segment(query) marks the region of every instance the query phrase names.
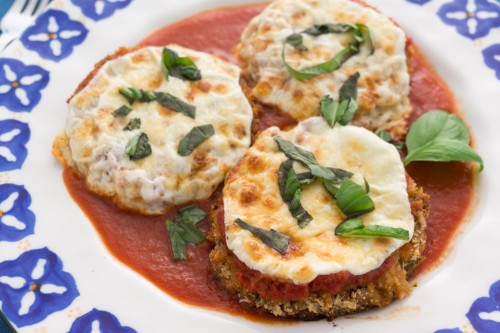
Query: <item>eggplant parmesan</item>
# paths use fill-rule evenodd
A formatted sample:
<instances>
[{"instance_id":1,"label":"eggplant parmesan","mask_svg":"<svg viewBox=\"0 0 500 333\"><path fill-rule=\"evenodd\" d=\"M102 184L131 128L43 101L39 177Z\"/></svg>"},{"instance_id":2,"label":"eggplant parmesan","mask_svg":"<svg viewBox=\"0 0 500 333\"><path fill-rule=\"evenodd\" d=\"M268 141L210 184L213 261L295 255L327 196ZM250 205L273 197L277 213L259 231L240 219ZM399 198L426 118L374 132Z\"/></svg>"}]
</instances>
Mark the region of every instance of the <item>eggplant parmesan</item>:
<instances>
[{"instance_id":1,"label":"eggplant parmesan","mask_svg":"<svg viewBox=\"0 0 500 333\"><path fill-rule=\"evenodd\" d=\"M89 189L101 195L112 198L121 207L147 214L159 214L174 206L208 198L223 180L228 170L237 163L250 144L250 125L252 121L252 110L239 84L240 71L238 67L215 56L170 44L167 55L162 47L146 47L120 52L104 61L81 86L69 102L69 112L65 128L54 141L53 153L64 165L70 167L85 178ZM182 65L171 69L171 75L167 76L162 64L166 56L170 62L177 58Z\"/></svg>"},{"instance_id":2,"label":"eggplant parmesan","mask_svg":"<svg viewBox=\"0 0 500 333\"><path fill-rule=\"evenodd\" d=\"M403 297L412 290L407 278L412 268L420 261L425 242L425 217L427 213L427 196L407 177L397 149L364 128L352 126L330 128L322 118L314 117L300 123L292 130L285 132L273 127L261 133L253 145L227 177L217 209L212 215L213 236L217 245L210 255L213 272L223 286L236 294L240 301L246 305L279 317L311 319L318 317L332 317L390 303L394 299ZM348 171L350 179L360 186L369 182L369 195L376 208L360 218L365 226L388 227L409 232L407 241L389 237L345 237L337 234L336 230L345 220L345 214L333 200L321 179L312 177L302 187L300 202L303 208L312 217L306 225L301 225L283 198L279 180L282 166L291 153L282 151L278 137L314 155L318 164ZM253 228L279 233L290 240L286 251L279 252L256 233L249 231ZM304 163L295 162L293 167L297 175L308 174ZM244 221L252 227L244 227L239 221Z\"/></svg>"},{"instance_id":3,"label":"eggplant parmesan","mask_svg":"<svg viewBox=\"0 0 500 333\"><path fill-rule=\"evenodd\" d=\"M372 130L383 129L391 133L396 138L401 138L406 130L406 120L411 110L409 99L409 84L410 80L405 49L406 45L406 34L390 19L359 1L341 0L281 0L272 2L260 15L253 18L242 34L241 39L235 50L235 54L241 65L244 80L248 86L248 97L259 107L270 107L299 121L319 115L318 100L326 93L337 99L342 83L355 72L360 72L359 86L358 110L352 123ZM351 46L356 47L355 54L339 67L330 73L303 80L294 79L287 65L297 71L329 62L322 70L329 66L334 67L339 55ZM355 31L357 27L369 28L373 45L357 45L351 42L357 37Z\"/></svg>"}]
</instances>

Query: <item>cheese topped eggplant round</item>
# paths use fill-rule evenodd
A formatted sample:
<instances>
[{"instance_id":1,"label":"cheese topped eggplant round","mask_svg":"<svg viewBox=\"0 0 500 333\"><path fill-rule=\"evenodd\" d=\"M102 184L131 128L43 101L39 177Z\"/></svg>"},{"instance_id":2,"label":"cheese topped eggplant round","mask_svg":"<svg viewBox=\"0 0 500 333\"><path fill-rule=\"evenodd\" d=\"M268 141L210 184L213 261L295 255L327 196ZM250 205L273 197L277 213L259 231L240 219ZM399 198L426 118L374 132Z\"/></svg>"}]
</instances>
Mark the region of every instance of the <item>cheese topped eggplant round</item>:
<instances>
[{"instance_id":1,"label":"cheese topped eggplant round","mask_svg":"<svg viewBox=\"0 0 500 333\"><path fill-rule=\"evenodd\" d=\"M254 18L243 32L241 40L236 49L236 55L242 66L243 72L251 88L251 96L263 104L272 106L300 121L312 116L319 115L319 101L323 95L329 94L337 100L340 87L355 71L360 73L358 88L359 94L357 100L359 108L352 123L373 130L381 128L388 131L396 138L400 138L405 132L406 119L411 111L409 99L409 75L407 65L405 33L391 20L375 10L355 1L345 0L280 0L272 3L259 15ZM352 28L346 32L325 32L327 25L346 25L355 26L359 24L366 26L371 33L374 43L373 53L366 43L359 46L359 52L347 59L339 68L328 73L304 80L295 77L289 73L282 58L283 48L286 61L296 71L328 61L348 46L354 37ZM285 42L292 34L301 34L302 46L296 48ZM316 32L307 33L310 28Z\"/></svg>"},{"instance_id":2,"label":"cheese topped eggplant round","mask_svg":"<svg viewBox=\"0 0 500 333\"><path fill-rule=\"evenodd\" d=\"M287 132L281 131L276 127L272 127L261 133L253 145L227 177L223 190L224 222L227 246L245 265L266 275L298 284L307 284L318 276L347 271L355 275L360 275L378 268L389 256L407 242L399 239L375 237L342 237L335 234L336 227L346 219L319 179L302 186L301 206L313 217L307 225L301 227L280 194L279 179L280 166L287 158L274 139L278 136L313 154L320 166L344 169L352 173L351 180L364 187L364 178L370 184L369 195L375 206L374 210L360 217L365 226L374 225L408 230L409 240L413 236L414 222L408 197L405 170L396 148L364 128L349 125L330 128L322 118L314 117L300 123L293 129ZM290 238L287 251L282 254L264 243L260 238L237 223L238 218L252 226L267 230L274 230ZM308 169L296 161L293 166L298 174Z\"/></svg>"},{"instance_id":3,"label":"cheese topped eggplant round","mask_svg":"<svg viewBox=\"0 0 500 333\"><path fill-rule=\"evenodd\" d=\"M223 180L226 174L243 155L250 144L252 110L239 84L240 74L239 68L215 56L173 45L167 46L180 57L188 57L201 72L201 80L187 80L178 75L166 76L162 64L162 47L143 47L112 58L102 65L84 87L69 101L69 113L64 131L57 138L54 145L54 154L66 165L72 167L85 177L89 188L99 194L113 198L121 207L147 214L161 214L170 207L208 198ZM119 89L133 88L144 96L135 101L129 100ZM161 97L169 99L166 104L160 102Z\"/></svg>"}]
</instances>

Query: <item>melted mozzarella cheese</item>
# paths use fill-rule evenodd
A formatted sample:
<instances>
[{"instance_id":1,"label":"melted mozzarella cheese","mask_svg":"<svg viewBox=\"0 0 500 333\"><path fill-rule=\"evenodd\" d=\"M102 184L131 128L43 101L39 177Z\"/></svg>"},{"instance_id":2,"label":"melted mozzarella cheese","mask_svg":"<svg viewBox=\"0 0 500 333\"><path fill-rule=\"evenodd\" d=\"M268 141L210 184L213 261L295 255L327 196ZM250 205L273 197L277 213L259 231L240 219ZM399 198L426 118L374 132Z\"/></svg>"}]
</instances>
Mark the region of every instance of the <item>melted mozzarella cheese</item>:
<instances>
[{"instance_id":1,"label":"melted mozzarella cheese","mask_svg":"<svg viewBox=\"0 0 500 333\"><path fill-rule=\"evenodd\" d=\"M244 72L253 87L251 91L252 96L262 103L273 106L299 120L320 114L318 104L323 95L329 94L336 99L341 86L349 76L358 71L361 76L358 82L358 103L360 107L352 123L373 130L380 128L387 130L398 138L405 133L406 118L411 111L409 100L409 77L405 53L406 37L403 31L388 18L372 9L350 0L279 0L272 3L259 15L252 20L243 33L239 44L236 49L236 55L240 61ZM345 23L351 24L362 23L368 26L375 39L375 52L371 55L366 47L362 47L361 52L347 60L341 67L333 72L302 81L294 78L289 74L282 61L281 54L285 39L293 33L299 33L317 24L328 24ZM288 45L286 49L286 60L294 69L301 69L330 60L333 56L346 47L349 41L347 34L327 34L315 37L303 34L304 45L310 50L299 51Z\"/></svg>"},{"instance_id":2,"label":"melted mozzarella cheese","mask_svg":"<svg viewBox=\"0 0 500 333\"><path fill-rule=\"evenodd\" d=\"M214 56L173 45L169 45L181 56L188 56L195 62L202 74L202 80L193 82L170 76L167 82L160 69L162 47L144 47L111 60L104 64L93 78L69 103L69 114L63 139L55 142L69 142L70 160L65 163L76 167L86 178L88 186L97 193L112 197L123 207L149 214L159 214L172 206L207 198L223 180L227 172L243 155L250 144L252 110L239 85L240 70L235 66ZM112 112L128 102L118 91L123 87L128 87L169 93L196 107L196 119L168 109L155 102L147 103L133 102L132 111L126 118L113 117ZM191 155L184 157L177 153L179 143L194 127L212 123L216 134L195 149ZM124 151L128 143L139 131L148 134L152 155L137 161L132 161ZM131 118L141 118L141 128L130 131L123 130Z\"/></svg>"},{"instance_id":3,"label":"melted mozzarella cheese","mask_svg":"<svg viewBox=\"0 0 500 333\"><path fill-rule=\"evenodd\" d=\"M301 203L314 219L302 230L281 197L278 185L278 171L281 163L287 159L276 144L274 137L278 135L313 153L320 165L344 169L354 173L352 179L363 187L363 176L369 182L371 190L369 194L375 205L375 210L361 217L364 225L378 225L405 228L413 236L414 223L407 192L405 169L395 148L364 128L352 126L330 128L322 118L314 117L300 123L292 131L284 132L275 127L270 128L262 133L238 164L227 177L223 192L226 239L228 248L249 267L269 276L293 281L296 285L308 283L318 276L331 274L346 270L356 275L361 275L379 267L389 255L403 245L405 241L387 238L345 238L336 236L334 230L344 217L333 200L325 190L319 180L304 186ZM234 222L237 217L252 225L268 230L272 228L290 237L291 241L288 252L284 256L267 246L250 232L242 229ZM295 162L295 169L299 171L299 163Z\"/></svg>"}]
</instances>

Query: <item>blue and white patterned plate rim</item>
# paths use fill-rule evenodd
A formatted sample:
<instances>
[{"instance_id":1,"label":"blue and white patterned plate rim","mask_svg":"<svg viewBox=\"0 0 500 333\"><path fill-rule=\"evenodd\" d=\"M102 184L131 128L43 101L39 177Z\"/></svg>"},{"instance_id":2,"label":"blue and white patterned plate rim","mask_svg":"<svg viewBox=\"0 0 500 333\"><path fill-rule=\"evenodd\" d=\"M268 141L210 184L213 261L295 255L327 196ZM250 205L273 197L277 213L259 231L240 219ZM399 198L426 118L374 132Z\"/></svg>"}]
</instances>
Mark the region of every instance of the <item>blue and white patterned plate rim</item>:
<instances>
[{"instance_id":1,"label":"blue and white patterned plate rim","mask_svg":"<svg viewBox=\"0 0 500 333\"><path fill-rule=\"evenodd\" d=\"M54 0L50 6L0 57L0 308L20 332L155 332L181 328L187 332L233 329L239 332L271 332L277 329L292 332L327 332L341 328L349 332L378 331L435 332L500 332L500 265L496 264L500 248L495 236L500 233L500 225L495 223L495 206L492 200L500 195L493 173L500 164L495 142L500 142L500 134L496 127L500 119L500 3L494 0L374 0L369 2L397 21L411 35L455 93L476 137L477 145L486 165L477 195L480 199L471 221L464 226L450 255L438 269L418 279L418 287L411 296L384 309L337 320L335 329L327 321L288 326L273 326L249 322L244 319L184 305L166 295L113 258L106 249L83 214L69 196L62 182L61 168L49 154L53 138L64 125L66 98L97 61L121 46L131 46L156 29L206 9L249 3L244 0L186 0L181 3L129 0Z\"/></svg>"}]
</instances>

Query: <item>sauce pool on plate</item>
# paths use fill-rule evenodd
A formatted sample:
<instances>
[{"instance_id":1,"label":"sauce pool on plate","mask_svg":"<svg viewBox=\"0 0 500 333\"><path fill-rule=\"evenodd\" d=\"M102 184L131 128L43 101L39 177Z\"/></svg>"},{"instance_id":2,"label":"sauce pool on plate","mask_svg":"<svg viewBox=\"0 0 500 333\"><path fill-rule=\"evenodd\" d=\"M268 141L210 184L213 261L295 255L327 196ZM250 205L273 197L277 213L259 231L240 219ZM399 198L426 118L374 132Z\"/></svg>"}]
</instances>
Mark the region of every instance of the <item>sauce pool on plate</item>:
<instances>
[{"instance_id":1,"label":"sauce pool on plate","mask_svg":"<svg viewBox=\"0 0 500 333\"><path fill-rule=\"evenodd\" d=\"M84 181L76 176L69 170L65 170L63 177L69 192L91 221L110 252L118 259L173 297L187 304L244 316L254 319L264 320L264 318L255 316L254 312L241 306L228 292L218 287L211 276L209 258L211 244L207 241L197 246L188 245L188 260L173 261L169 238L165 225L166 218L173 219L175 211L159 216L145 216L120 210L109 200L98 196L87 189ZM473 167L464 163L442 163L421 162L410 164L406 171L430 196L430 214L427 220L427 242L424 263L419 267L418 272L430 270L438 264L468 211L473 191ZM157 31L143 40L140 45L164 45L172 43L198 50L213 53L232 61L231 49L238 43L240 35L250 19L262 11L266 4L222 8L204 12ZM426 111L438 108L458 113L453 95L415 46L410 42L408 48L413 55L411 62L411 90L410 95L413 111L410 122ZM293 125L293 121L288 117L265 110L262 114L259 129L275 125L282 127ZM210 200L196 203L200 208L208 212L211 204ZM209 223L206 219L199 224L202 230L207 231Z\"/></svg>"}]
</instances>

